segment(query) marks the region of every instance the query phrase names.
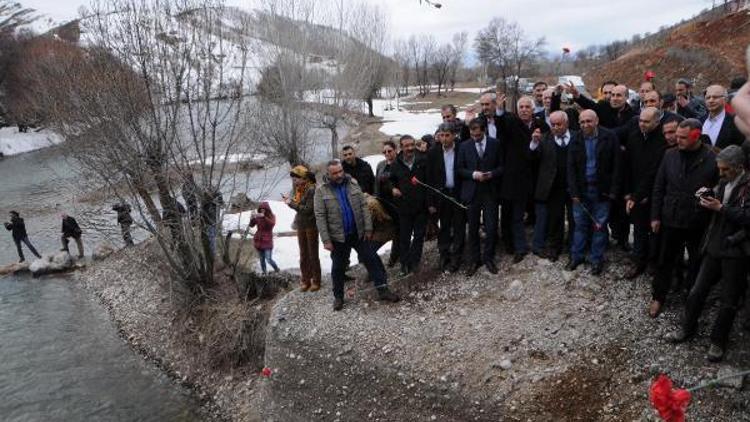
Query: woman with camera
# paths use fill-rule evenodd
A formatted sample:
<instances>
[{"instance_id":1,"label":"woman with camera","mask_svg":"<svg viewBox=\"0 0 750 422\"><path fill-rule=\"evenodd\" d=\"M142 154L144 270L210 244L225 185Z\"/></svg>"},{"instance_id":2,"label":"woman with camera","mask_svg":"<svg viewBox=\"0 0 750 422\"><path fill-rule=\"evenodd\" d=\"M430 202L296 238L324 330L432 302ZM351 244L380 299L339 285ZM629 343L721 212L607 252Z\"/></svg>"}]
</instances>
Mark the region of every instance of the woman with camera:
<instances>
[{"instance_id":1,"label":"woman with camera","mask_svg":"<svg viewBox=\"0 0 750 422\"><path fill-rule=\"evenodd\" d=\"M259 254L261 269L263 274L267 274L266 261L272 266L275 272L279 272L279 269L272 257L273 245L273 228L276 222L276 218L272 211L268 202L262 202L257 209L257 213L253 213L250 223L250 227L257 226L257 230L254 236L254 245Z\"/></svg>"}]
</instances>

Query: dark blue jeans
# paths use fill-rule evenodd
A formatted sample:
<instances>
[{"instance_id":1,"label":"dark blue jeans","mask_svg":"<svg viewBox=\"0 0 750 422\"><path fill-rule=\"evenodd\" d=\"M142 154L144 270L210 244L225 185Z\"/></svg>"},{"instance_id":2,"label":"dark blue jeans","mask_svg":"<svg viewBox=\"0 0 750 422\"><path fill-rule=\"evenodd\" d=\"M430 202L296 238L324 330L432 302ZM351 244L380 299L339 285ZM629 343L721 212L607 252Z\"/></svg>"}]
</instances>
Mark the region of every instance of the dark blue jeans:
<instances>
[{"instance_id":1,"label":"dark blue jeans","mask_svg":"<svg viewBox=\"0 0 750 422\"><path fill-rule=\"evenodd\" d=\"M264 249L266 250L257 249L260 259L260 263L263 274L266 274L267 272L266 262L272 266L274 270L278 272L279 269L276 263L272 257L272 253L273 249Z\"/></svg>"},{"instance_id":2,"label":"dark blue jeans","mask_svg":"<svg viewBox=\"0 0 750 422\"><path fill-rule=\"evenodd\" d=\"M604 254L608 241L607 223L608 223L610 207L610 201L600 197L595 187L590 186L587 192L580 198L581 202L580 204L573 203L573 211L575 223L573 242L571 250L571 260L580 262L584 260L585 248L590 238L591 249L590 252L590 262L593 264L601 264L604 258ZM589 215L583 210L584 205L597 221L599 225L598 230L594 228L594 223Z\"/></svg>"},{"instance_id":3,"label":"dark blue jeans","mask_svg":"<svg viewBox=\"0 0 750 422\"><path fill-rule=\"evenodd\" d=\"M351 251L353 249L357 252L360 262L366 267L369 276L373 281L375 287L379 288L384 287L387 283L387 276L384 266L371 242L366 241L362 239L356 234L347 235L344 243L333 241L333 251L331 252L332 266L331 272L333 288L333 293L335 298L343 299L344 293L345 272L347 268Z\"/></svg>"},{"instance_id":4,"label":"dark blue jeans","mask_svg":"<svg viewBox=\"0 0 750 422\"><path fill-rule=\"evenodd\" d=\"M24 243L29 249L37 258L41 258L41 256L30 242L27 236L17 240L13 239L16 246L18 255L20 260L25 260L21 244Z\"/></svg>"}]
</instances>

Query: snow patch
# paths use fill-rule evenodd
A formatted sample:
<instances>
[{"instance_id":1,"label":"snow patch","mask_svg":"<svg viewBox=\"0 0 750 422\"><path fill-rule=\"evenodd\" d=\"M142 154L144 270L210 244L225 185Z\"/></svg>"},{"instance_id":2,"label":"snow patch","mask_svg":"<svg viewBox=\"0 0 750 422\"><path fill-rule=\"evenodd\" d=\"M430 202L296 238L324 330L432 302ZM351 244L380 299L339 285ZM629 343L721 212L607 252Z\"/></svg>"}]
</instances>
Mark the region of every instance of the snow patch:
<instances>
[{"instance_id":1,"label":"snow patch","mask_svg":"<svg viewBox=\"0 0 750 422\"><path fill-rule=\"evenodd\" d=\"M51 131L45 129L40 131L30 131L26 133L19 132L17 127L5 127L0 129L0 153L7 156L19 154L36 150L58 144L64 141L63 137Z\"/></svg>"}]
</instances>

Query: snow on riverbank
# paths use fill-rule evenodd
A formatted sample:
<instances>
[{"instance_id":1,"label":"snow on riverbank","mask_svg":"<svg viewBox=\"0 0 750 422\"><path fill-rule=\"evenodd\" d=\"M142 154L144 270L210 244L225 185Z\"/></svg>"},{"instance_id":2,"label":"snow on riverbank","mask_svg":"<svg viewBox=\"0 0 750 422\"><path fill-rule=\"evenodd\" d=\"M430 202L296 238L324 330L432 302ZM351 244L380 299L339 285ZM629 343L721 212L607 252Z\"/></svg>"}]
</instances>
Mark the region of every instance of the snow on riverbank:
<instances>
[{"instance_id":1,"label":"snow on riverbank","mask_svg":"<svg viewBox=\"0 0 750 422\"><path fill-rule=\"evenodd\" d=\"M19 154L36 150L58 144L64 141L61 136L48 130L35 131L31 130L26 133L19 132L17 127L5 127L0 129L0 153L7 156Z\"/></svg>"}]
</instances>

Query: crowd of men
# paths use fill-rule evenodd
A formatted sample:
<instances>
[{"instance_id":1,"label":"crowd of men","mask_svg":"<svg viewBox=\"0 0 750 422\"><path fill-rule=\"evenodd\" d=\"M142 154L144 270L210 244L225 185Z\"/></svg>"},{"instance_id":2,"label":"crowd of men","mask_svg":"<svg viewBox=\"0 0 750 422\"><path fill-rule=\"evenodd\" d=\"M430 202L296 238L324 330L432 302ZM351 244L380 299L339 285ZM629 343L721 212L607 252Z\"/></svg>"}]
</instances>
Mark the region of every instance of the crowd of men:
<instances>
[{"instance_id":1,"label":"crowd of men","mask_svg":"<svg viewBox=\"0 0 750 422\"><path fill-rule=\"evenodd\" d=\"M429 220L438 221L439 269L455 274L464 265L467 277L474 275L483 265L491 274L497 274L496 251L499 240L515 264L522 261L529 252L556 262L564 252L569 256L566 269L573 272L588 261L593 276L605 272L605 253L610 243L630 252L633 264L624 276L631 280L651 270L653 293L647 312L654 318L661 312L674 283L689 292L682 327L667 338L672 342L686 341L697 332L697 322L712 286L721 284L720 308L713 327L708 357L712 362L724 358L730 330L747 285L750 238L744 230L750 223L750 201L746 201L750 182L747 155L750 143L733 119L728 90L720 85L709 85L701 98L693 93L690 80L679 79L670 94L659 92L651 79L639 86L639 100L630 104L628 87L610 80L601 85L598 101L582 95L574 85L549 87L543 81L535 84L533 95L519 98L515 113L506 109L506 98L500 91L481 94L478 113L467 109L465 122L457 117L458 111L452 104L442 107L442 120L434 134L435 143L421 152L414 137L403 134L397 142L386 142L376 173L347 146L343 151L343 163L335 160L329 163L327 185L333 176L350 191L362 191L377 196L397 224L397 235L389 264L400 263L400 274L405 276L420 269L424 239ZM317 224L346 227L341 238L359 249L372 228L347 206L361 207L356 195L350 204L333 206L327 202L345 197L317 188L327 196L316 199ZM334 256L334 280L337 308L341 310L344 267ZM376 285L384 289L382 263L365 252L364 263L374 269ZM529 243L528 225L534 226ZM745 81L732 81L739 88Z\"/></svg>"}]
</instances>

